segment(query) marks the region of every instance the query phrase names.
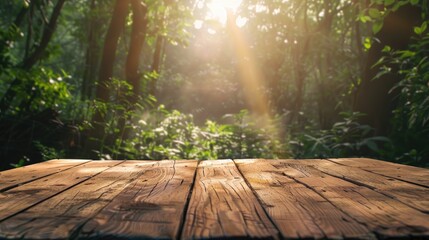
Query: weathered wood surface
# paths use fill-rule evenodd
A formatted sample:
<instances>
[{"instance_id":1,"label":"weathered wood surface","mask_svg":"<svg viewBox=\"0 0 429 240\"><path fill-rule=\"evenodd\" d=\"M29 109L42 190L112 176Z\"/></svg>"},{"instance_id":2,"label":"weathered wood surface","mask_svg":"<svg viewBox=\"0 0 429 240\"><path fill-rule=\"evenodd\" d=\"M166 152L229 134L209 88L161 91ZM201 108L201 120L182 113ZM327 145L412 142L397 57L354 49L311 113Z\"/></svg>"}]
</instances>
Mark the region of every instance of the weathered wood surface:
<instances>
[{"instance_id":1,"label":"weathered wood surface","mask_svg":"<svg viewBox=\"0 0 429 240\"><path fill-rule=\"evenodd\" d=\"M320 238L337 239L418 238L429 239L429 170L369 159L283 160L248 159L244 160L218 160L198 161L194 160L130 161L54 160L21 168L0 172L0 239L179 239L262 238L281 239Z\"/></svg>"},{"instance_id":2,"label":"weathered wood surface","mask_svg":"<svg viewBox=\"0 0 429 240\"><path fill-rule=\"evenodd\" d=\"M277 237L277 231L264 211L262 207L250 188L245 182L232 160L218 160L216 161L205 161L201 162L198 168L194 191L190 200L189 206L183 232L183 239L197 239L238 237L260 238Z\"/></svg>"},{"instance_id":3,"label":"weathered wood surface","mask_svg":"<svg viewBox=\"0 0 429 240\"><path fill-rule=\"evenodd\" d=\"M348 159L331 159L331 161L341 164L360 168L364 170L393 178L404 181L424 186L429 188L429 170L411 166L381 161L377 160L364 158L356 158L352 159L350 158Z\"/></svg>"}]
</instances>

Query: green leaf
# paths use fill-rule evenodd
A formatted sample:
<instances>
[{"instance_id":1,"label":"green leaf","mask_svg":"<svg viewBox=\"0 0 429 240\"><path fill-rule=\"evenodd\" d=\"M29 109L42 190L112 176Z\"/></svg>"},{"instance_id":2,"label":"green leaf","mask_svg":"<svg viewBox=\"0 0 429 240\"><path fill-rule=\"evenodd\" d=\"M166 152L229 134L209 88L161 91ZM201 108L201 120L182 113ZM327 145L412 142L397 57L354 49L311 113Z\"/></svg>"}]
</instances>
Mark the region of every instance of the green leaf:
<instances>
[{"instance_id":1,"label":"green leaf","mask_svg":"<svg viewBox=\"0 0 429 240\"><path fill-rule=\"evenodd\" d=\"M378 18L382 17L382 15L380 11L378 9L374 8L370 8L368 14L369 12L369 16L372 18Z\"/></svg>"},{"instance_id":2,"label":"green leaf","mask_svg":"<svg viewBox=\"0 0 429 240\"><path fill-rule=\"evenodd\" d=\"M424 21L420 27L414 27L414 31L417 35L421 35L427 28L427 23L425 20L425 23Z\"/></svg>"},{"instance_id":3,"label":"green leaf","mask_svg":"<svg viewBox=\"0 0 429 240\"><path fill-rule=\"evenodd\" d=\"M384 3L385 6L388 6L393 4L394 2L395 4L395 0L385 0Z\"/></svg>"},{"instance_id":4,"label":"green leaf","mask_svg":"<svg viewBox=\"0 0 429 240\"><path fill-rule=\"evenodd\" d=\"M421 35L423 31L422 30L420 27L414 27L414 31L417 35Z\"/></svg>"},{"instance_id":5,"label":"green leaf","mask_svg":"<svg viewBox=\"0 0 429 240\"><path fill-rule=\"evenodd\" d=\"M401 55L400 57L402 58L406 58L414 56L414 55L417 53L412 51L406 50L402 51L398 51L398 53L402 54Z\"/></svg>"},{"instance_id":6,"label":"green leaf","mask_svg":"<svg viewBox=\"0 0 429 240\"><path fill-rule=\"evenodd\" d=\"M359 15L359 20L363 23L364 23L368 22L372 20L370 16L365 15L361 15L360 17Z\"/></svg>"},{"instance_id":7,"label":"green leaf","mask_svg":"<svg viewBox=\"0 0 429 240\"><path fill-rule=\"evenodd\" d=\"M417 5L419 2L419 0L410 0L410 3L413 5Z\"/></svg>"},{"instance_id":8,"label":"green leaf","mask_svg":"<svg viewBox=\"0 0 429 240\"><path fill-rule=\"evenodd\" d=\"M367 51L368 50L371 48L371 42L370 38L366 37L368 38L365 38L364 43L364 47Z\"/></svg>"},{"instance_id":9,"label":"green leaf","mask_svg":"<svg viewBox=\"0 0 429 240\"><path fill-rule=\"evenodd\" d=\"M382 49L382 53L383 52L387 53L391 51L393 49L389 46L388 45L384 46L384 48Z\"/></svg>"},{"instance_id":10,"label":"green leaf","mask_svg":"<svg viewBox=\"0 0 429 240\"><path fill-rule=\"evenodd\" d=\"M374 34L378 33L382 28L383 26L383 22L379 21L381 22L375 22L372 27L372 30Z\"/></svg>"},{"instance_id":11,"label":"green leaf","mask_svg":"<svg viewBox=\"0 0 429 240\"><path fill-rule=\"evenodd\" d=\"M421 28L422 32L426 31L428 22L426 21L424 22L423 22L420 28Z\"/></svg>"}]
</instances>

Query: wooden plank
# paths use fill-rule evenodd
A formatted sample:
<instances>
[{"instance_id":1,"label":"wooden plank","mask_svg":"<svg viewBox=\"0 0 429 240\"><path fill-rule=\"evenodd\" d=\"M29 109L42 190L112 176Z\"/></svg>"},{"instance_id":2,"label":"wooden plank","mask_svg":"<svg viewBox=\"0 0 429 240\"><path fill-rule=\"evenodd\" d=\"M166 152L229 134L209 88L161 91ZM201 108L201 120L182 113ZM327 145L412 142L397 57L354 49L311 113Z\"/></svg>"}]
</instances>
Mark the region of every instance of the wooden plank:
<instances>
[{"instance_id":1,"label":"wooden plank","mask_svg":"<svg viewBox=\"0 0 429 240\"><path fill-rule=\"evenodd\" d=\"M330 202L311 189L282 174L282 168L279 169L270 164L276 160L252 160L234 160L243 176L255 191L258 197L262 202L269 215L279 229L283 237L287 239L294 238L318 238L338 239L342 238L365 239L375 239L376 237L362 224L348 216L337 208Z\"/></svg>"},{"instance_id":2,"label":"wooden plank","mask_svg":"<svg viewBox=\"0 0 429 240\"><path fill-rule=\"evenodd\" d=\"M33 239L67 239L71 235L76 235L80 227L99 212L104 207L121 191L128 185L141 176L144 172L158 164L158 161L126 161L107 170L90 179L63 192L27 210L0 223L0 237L6 237L18 239L29 235Z\"/></svg>"},{"instance_id":3,"label":"wooden plank","mask_svg":"<svg viewBox=\"0 0 429 240\"><path fill-rule=\"evenodd\" d=\"M328 159L331 161L348 166L361 168L361 169L400 180L412 183L423 186L429 188L429 169L427 169L410 166L400 164L377 160L365 158L350 158L346 159Z\"/></svg>"},{"instance_id":4,"label":"wooden plank","mask_svg":"<svg viewBox=\"0 0 429 240\"><path fill-rule=\"evenodd\" d=\"M219 160L209 161L201 161L197 170L197 175L186 218L183 230L182 239L189 239L218 238L276 238L278 233L255 196L252 191L245 182L232 160Z\"/></svg>"},{"instance_id":5,"label":"wooden plank","mask_svg":"<svg viewBox=\"0 0 429 240\"><path fill-rule=\"evenodd\" d=\"M4 191L23 184L57 173L87 162L89 160L70 160L63 159L59 160L52 160L40 163L22 167L0 172L0 192Z\"/></svg>"},{"instance_id":6,"label":"wooden plank","mask_svg":"<svg viewBox=\"0 0 429 240\"><path fill-rule=\"evenodd\" d=\"M393 178L373 173L373 172L366 171L360 168L352 167L338 164L334 162L326 160L299 160L299 164L306 164L314 167L327 174L344 179L348 181L353 182L359 185L363 185L375 190L376 191L396 199L409 206L429 214L429 188L424 187L406 182ZM412 171L407 174L412 175Z\"/></svg>"},{"instance_id":7,"label":"wooden plank","mask_svg":"<svg viewBox=\"0 0 429 240\"><path fill-rule=\"evenodd\" d=\"M47 199L75 185L80 183L109 168L120 163L120 161L93 161L78 166L31 182L0 193L0 222Z\"/></svg>"},{"instance_id":8,"label":"wooden plank","mask_svg":"<svg viewBox=\"0 0 429 240\"><path fill-rule=\"evenodd\" d=\"M406 205L394 199L381 194L367 187L357 185L351 182L334 177L321 172L313 167L302 164L295 160L284 160L277 161L272 165L282 170L285 175L303 184L317 192L323 197L349 216L357 221L365 224L368 228L379 236L384 237L395 237L399 238L412 237L429 237L429 215L425 214Z\"/></svg>"},{"instance_id":9,"label":"wooden plank","mask_svg":"<svg viewBox=\"0 0 429 240\"><path fill-rule=\"evenodd\" d=\"M160 161L158 165L145 171L139 178L127 187L118 195L98 214L85 225L80 232L79 237L88 238L120 238L124 239L135 238L177 239L187 199L192 185L196 167L198 162L191 160L179 160L177 161Z\"/></svg>"}]
</instances>

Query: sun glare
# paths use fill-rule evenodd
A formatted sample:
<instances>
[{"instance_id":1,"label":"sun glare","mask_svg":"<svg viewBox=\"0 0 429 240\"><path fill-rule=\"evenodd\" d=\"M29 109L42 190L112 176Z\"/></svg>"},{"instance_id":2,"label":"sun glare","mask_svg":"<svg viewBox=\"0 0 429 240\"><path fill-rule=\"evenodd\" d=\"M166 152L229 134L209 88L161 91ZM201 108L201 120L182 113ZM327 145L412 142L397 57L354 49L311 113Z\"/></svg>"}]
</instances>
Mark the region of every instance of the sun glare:
<instances>
[{"instance_id":1,"label":"sun glare","mask_svg":"<svg viewBox=\"0 0 429 240\"><path fill-rule=\"evenodd\" d=\"M227 18L227 11L229 11L236 12L242 1L243 0L211 0L207 5L207 6L209 10L207 14L207 18L216 20L223 24L226 24Z\"/></svg>"}]
</instances>

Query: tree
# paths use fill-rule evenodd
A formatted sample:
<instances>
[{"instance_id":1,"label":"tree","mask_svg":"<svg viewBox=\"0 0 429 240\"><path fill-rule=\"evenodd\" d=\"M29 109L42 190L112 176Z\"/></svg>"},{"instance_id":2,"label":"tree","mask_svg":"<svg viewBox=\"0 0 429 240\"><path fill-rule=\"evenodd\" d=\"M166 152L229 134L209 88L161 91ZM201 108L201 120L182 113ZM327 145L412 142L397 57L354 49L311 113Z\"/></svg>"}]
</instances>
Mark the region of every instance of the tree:
<instances>
[{"instance_id":1,"label":"tree","mask_svg":"<svg viewBox=\"0 0 429 240\"><path fill-rule=\"evenodd\" d=\"M19 67L24 70L28 70L32 68L38 61L42 59L48 45L54 33L61 10L66 0L58 0L53 10L50 18L43 28L43 32L40 41L32 45L36 48L30 53L26 51L24 58ZM15 89L16 86L22 84L22 79L16 77L12 82L0 101L0 112L5 113L10 106L12 101L15 97L17 93ZM21 10L16 19L14 24L20 24L24 15L27 11ZM33 97L30 97L28 102L23 102L20 104L28 107ZM31 36L32 26L30 21L28 36ZM35 4L40 4L40 1L34 1L30 7L31 8ZM32 19L34 15L30 15L30 19ZM39 11L43 14L42 10Z\"/></svg>"},{"instance_id":2,"label":"tree","mask_svg":"<svg viewBox=\"0 0 429 240\"><path fill-rule=\"evenodd\" d=\"M401 77L396 71L377 77L377 74L383 70L378 66L374 66L380 59L383 55L383 49L386 45L395 50L406 50L413 35L413 27L418 25L422 21L421 17L421 8L408 4L401 7L396 11L392 11L383 19L381 30L376 33L374 37L375 39L372 44L367 56L362 83L358 88L354 105L354 110L366 114L361 120L361 124L367 124L375 128L375 135L387 135L389 132L390 120L392 116L392 110L396 107L395 98L397 95L397 91L391 91L395 84L399 81Z\"/></svg>"},{"instance_id":3,"label":"tree","mask_svg":"<svg viewBox=\"0 0 429 240\"><path fill-rule=\"evenodd\" d=\"M131 36L127 58L125 68L125 74L127 82L133 87L134 96L131 96L130 103L135 104L137 100L141 93L141 75L139 71L140 61L140 57L142 52L143 44L145 41L146 34L148 21L147 20L147 6L139 0L132 0L131 3L133 15L133 22Z\"/></svg>"}]
</instances>

